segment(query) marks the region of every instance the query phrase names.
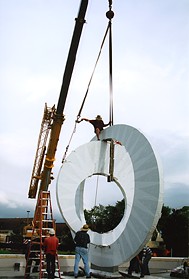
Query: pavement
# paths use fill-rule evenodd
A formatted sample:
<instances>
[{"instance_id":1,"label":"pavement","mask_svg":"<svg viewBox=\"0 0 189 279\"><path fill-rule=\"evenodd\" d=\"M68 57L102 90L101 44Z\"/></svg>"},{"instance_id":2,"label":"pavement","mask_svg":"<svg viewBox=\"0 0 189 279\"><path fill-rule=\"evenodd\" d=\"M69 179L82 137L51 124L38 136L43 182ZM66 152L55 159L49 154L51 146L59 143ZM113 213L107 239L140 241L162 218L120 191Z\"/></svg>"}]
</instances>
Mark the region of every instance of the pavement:
<instances>
[{"instance_id":1,"label":"pavement","mask_svg":"<svg viewBox=\"0 0 189 279\"><path fill-rule=\"evenodd\" d=\"M24 267L20 267L19 270L14 270L14 268L6 267L1 267L0 270L0 278L3 279L11 278L24 279L24 275L25 269ZM143 278L146 279L153 279L170 278L170 271L164 270L151 270L151 275L147 275ZM103 273L95 274L94 272L94 276L90 277L93 278L111 278L115 279L116 278L122 279L125 277L123 277L118 273L108 274L110 273ZM73 279L74 277L72 273L65 273L61 272L61 278L64 279ZM38 278L38 274L36 273L29 277L32 279L36 279ZM140 279L139 274L134 274L134 273L132 274L139 277ZM86 279L84 278L86 277L82 276L77 278L81 278Z\"/></svg>"}]
</instances>

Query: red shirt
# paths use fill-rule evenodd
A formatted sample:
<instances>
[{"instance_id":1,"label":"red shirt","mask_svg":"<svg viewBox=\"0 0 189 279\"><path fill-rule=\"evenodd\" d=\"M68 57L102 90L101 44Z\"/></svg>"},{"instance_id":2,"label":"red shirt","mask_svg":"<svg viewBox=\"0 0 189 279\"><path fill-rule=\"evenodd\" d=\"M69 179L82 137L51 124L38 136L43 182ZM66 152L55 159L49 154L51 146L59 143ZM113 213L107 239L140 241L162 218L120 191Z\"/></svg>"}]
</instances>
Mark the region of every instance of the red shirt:
<instances>
[{"instance_id":1,"label":"red shirt","mask_svg":"<svg viewBox=\"0 0 189 279\"><path fill-rule=\"evenodd\" d=\"M56 255L56 253L58 246L58 242L59 242L57 237L55 236L52 236L45 238L44 242L43 246L44 244L45 253L48 254Z\"/></svg>"}]
</instances>

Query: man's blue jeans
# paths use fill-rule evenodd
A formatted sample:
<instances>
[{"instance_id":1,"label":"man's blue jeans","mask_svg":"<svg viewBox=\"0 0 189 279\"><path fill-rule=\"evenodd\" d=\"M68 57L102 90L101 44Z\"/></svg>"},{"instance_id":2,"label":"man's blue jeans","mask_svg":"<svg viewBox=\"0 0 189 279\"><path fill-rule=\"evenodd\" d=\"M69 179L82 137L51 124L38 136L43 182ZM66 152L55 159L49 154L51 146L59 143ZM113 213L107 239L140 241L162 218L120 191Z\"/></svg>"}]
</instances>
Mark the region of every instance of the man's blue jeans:
<instances>
[{"instance_id":1,"label":"man's blue jeans","mask_svg":"<svg viewBox=\"0 0 189 279\"><path fill-rule=\"evenodd\" d=\"M88 249L81 247L76 247L75 250L75 257L74 272L74 276L77 276L78 274L79 264L81 257L84 265L84 267L86 276L90 276L90 272L88 260Z\"/></svg>"}]
</instances>

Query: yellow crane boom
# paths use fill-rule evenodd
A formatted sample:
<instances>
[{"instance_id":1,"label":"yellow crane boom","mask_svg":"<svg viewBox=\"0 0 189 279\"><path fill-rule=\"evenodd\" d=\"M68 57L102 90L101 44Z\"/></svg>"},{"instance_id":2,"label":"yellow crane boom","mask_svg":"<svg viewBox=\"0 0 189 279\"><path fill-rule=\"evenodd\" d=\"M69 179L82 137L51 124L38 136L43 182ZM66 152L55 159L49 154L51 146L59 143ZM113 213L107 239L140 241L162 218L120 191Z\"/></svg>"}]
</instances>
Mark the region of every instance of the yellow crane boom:
<instances>
[{"instance_id":1,"label":"yellow crane boom","mask_svg":"<svg viewBox=\"0 0 189 279\"><path fill-rule=\"evenodd\" d=\"M28 198L36 198L37 190L40 195L40 191L47 191L52 178L52 173L53 163L55 160L55 154L56 152L62 125L64 120L64 116L63 113L66 100L70 83L73 70L76 58L77 51L83 27L85 21L84 16L85 18L86 11L88 4L88 0L81 0L78 16L76 19L75 26L70 47L64 73L63 80L58 102L57 108L56 110L54 106L51 110L44 112L44 119L46 115L50 116L50 119L45 119L42 123L38 144L31 181L29 189ZM38 190L38 183L40 179L40 186ZM49 137L47 148L46 147L47 140ZM46 129L48 125L48 131Z\"/></svg>"}]
</instances>

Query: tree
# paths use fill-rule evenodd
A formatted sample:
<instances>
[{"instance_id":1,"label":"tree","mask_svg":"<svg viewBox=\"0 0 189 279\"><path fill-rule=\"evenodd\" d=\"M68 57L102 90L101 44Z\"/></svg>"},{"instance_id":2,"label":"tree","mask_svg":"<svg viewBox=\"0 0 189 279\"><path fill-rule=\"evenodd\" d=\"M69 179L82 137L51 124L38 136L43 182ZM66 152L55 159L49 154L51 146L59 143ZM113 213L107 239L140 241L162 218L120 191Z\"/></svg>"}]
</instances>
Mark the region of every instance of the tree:
<instances>
[{"instance_id":1,"label":"tree","mask_svg":"<svg viewBox=\"0 0 189 279\"><path fill-rule=\"evenodd\" d=\"M124 200L123 198L121 201L117 201L116 205L114 206L110 205L106 206L101 205L93 207L91 210L86 210L85 208L84 212L85 218L87 223L93 231L100 233L104 233L113 230L120 222L124 214L125 205Z\"/></svg>"},{"instance_id":2,"label":"tree","mask_svg":"<svg viewBox=\"0 0 189 279\"><path fill-rule=\"evenodd\" d=\"M187 206L186 206L181 209L177 209L167 210L168 208L163 207L162 212L162 216L158 224L161 228L162 234L162 236L165 242L167 248L171 250L173 256L182 257L187 257L188 255L188 242L189 226L188 228L189 222L188 223L189 213L189 207Z\"/></svg>"},{"instance_id":3,"label":"tree","mask_svg":"<svg viewBox=\"0 0 189 279\"><path fill-rule=\"evenodd\" d=\"M69 252L69 253L74 251L75 245L75 244L72 237L71 232L68 226L65 226L61 231L61 238L59 238L60 240L60 244L58 248L59 251Z\"/></svg>"},{"instance_id":4,"label":"tree","mask_svg":"<svg viewBox=\"0 0 189 279\"><path fill-rule=\"evenodd\" d=\"M158 222L157 227L158 231L161 232L162 232L163 229L167 221L167 217L168 219L171 213L172 213L172 209L170 207L164 206L163 205L161 213L161 217Z\"/></svg>"}]
</instances>

